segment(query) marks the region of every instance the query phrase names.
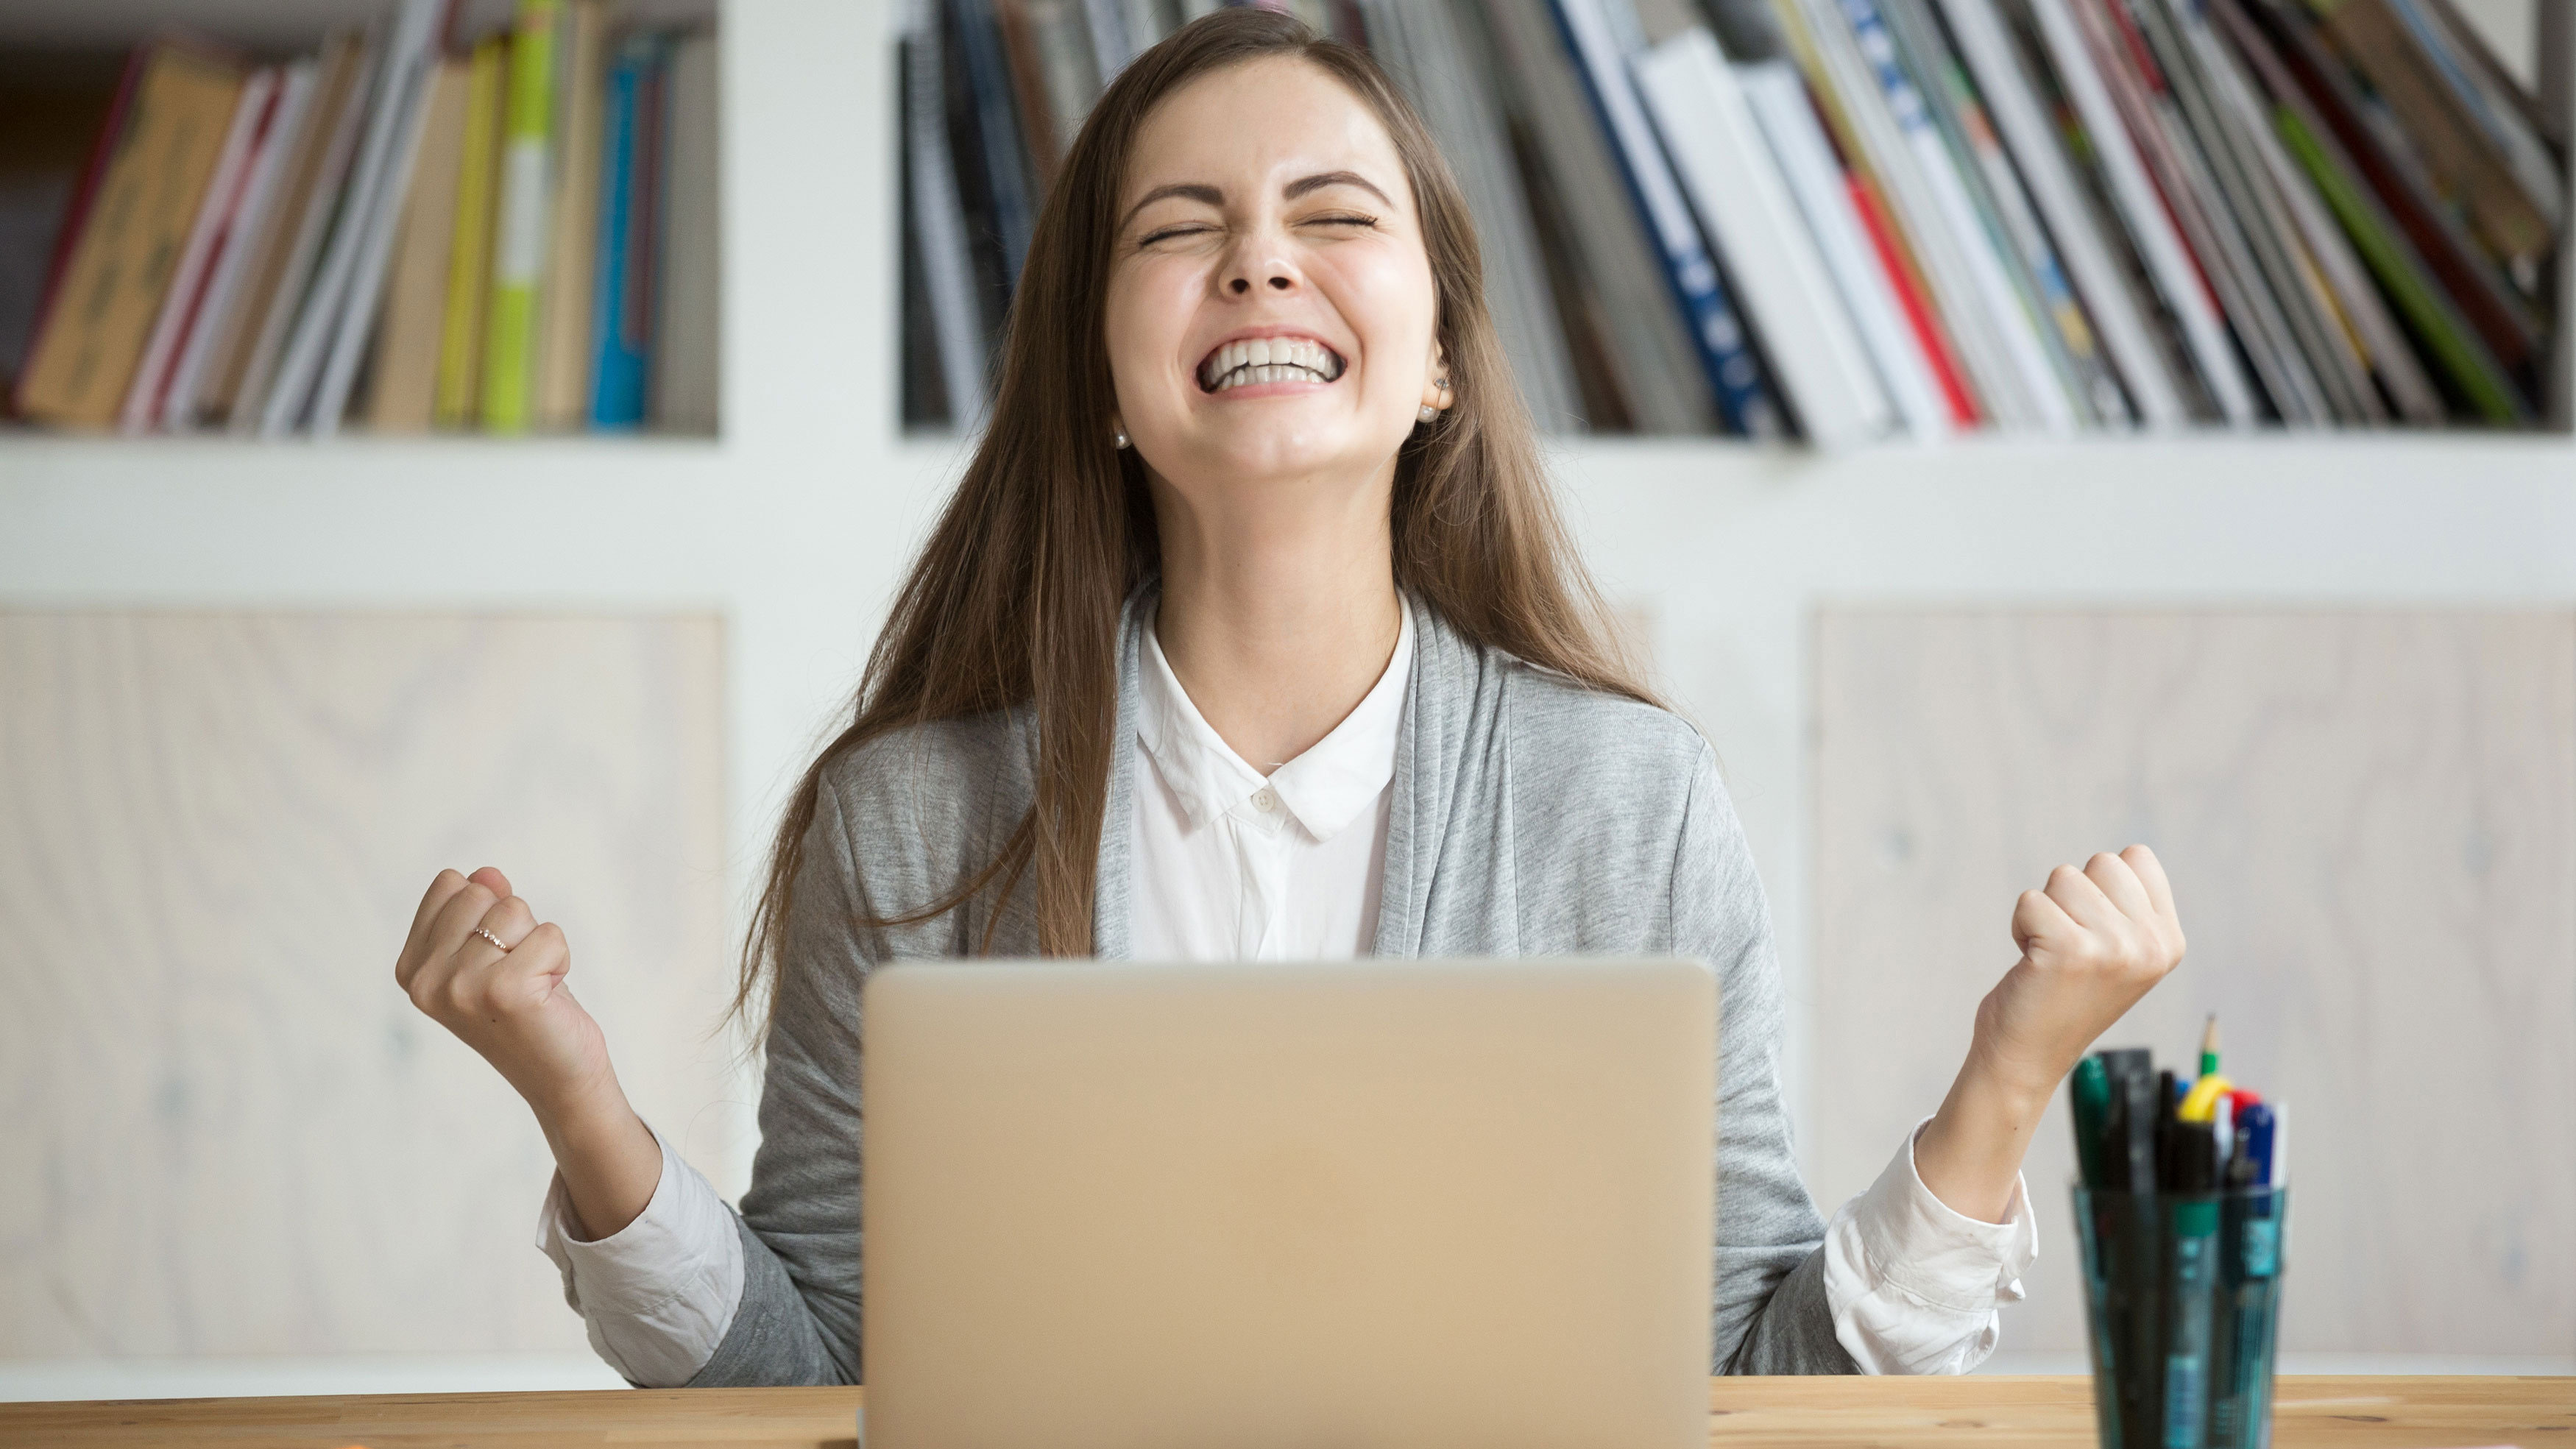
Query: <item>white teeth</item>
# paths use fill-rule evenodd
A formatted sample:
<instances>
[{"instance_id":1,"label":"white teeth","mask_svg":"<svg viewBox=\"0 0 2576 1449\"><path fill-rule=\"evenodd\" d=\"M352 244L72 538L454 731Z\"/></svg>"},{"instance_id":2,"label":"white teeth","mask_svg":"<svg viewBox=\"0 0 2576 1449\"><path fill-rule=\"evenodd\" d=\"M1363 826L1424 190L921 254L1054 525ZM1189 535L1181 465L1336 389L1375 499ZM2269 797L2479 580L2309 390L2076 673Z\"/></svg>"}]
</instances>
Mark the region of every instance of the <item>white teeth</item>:
<instances>
[{"instance_id":1,"label":"white teeth","mask_svg":"<svg viewBox=\"0 0 2576 1449\"><path fill-rule=\"evenodd\" d=\"M1201 364L1200 381L1210 393L1245 384L1297 380L1333 381L1345 370L1342 360L1322 345L1307 338L1273 337L1232 342L1218 348Z\"/></svg>"}]
</instances>

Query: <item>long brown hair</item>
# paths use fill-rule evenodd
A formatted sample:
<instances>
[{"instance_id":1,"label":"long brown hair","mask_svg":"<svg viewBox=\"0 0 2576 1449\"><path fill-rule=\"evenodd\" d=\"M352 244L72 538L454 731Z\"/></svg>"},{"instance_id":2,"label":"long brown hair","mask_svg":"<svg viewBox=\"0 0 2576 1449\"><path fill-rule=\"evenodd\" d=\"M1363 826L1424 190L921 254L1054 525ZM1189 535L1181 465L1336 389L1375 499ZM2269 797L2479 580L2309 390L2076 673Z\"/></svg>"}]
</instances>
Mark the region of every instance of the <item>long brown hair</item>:
<instances>
[{"instance_id":1,"label":"long brown hair","mask_svg":"<svg viewBox=\"0 0 2576 1449\"><path fill-rule=\"evenodd\" d=\"M1264 57L1293 56L1326 70L1374 109L1408 171L1436 290L1438 327L1457 401L1438 423L1418 429L1399 455L1390 518L1395 582L1465 638L1605 691L1650 700L1604 629L1602 605L1557 519L1535 435L1486 309L1478 247L1466 203L1422 121L1371 58L1283 14L1248 7L1224 9L1187 25L1131 62L1101 96L1062 163L1039 219L1013 302L989 427L900 590L859 682L851 720L801 777L780 826L747 936L733 1013L745 1016L775 973L792 889L827 770L865 742L915 724L1033 706L1035 801L999 851L943 899L868 926L928 921L996 885L999 898L1032 881L1039 950L1050 955L1087 955L1093 947L1093 891L1115 737L1121 604L1159 569L1159 542L1141 465L1111 442L1114 395L1103 318L1128 158L1140 125L1163 97L1212 72Z\"/></svg>"}]
</instances>

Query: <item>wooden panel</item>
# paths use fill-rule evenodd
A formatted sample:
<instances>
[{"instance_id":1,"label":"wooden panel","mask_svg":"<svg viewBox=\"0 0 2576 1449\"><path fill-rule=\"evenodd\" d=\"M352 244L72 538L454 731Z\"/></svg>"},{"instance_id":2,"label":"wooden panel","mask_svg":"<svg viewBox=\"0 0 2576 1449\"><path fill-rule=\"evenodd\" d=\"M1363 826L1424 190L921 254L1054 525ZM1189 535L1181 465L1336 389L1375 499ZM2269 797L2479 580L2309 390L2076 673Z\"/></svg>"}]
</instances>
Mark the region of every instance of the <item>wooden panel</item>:
<instances>
[{"instance_id":1,"label":"wooden panel","mask_svg":"<svg viewBox=\"0 0 2576 1449\"><path fill-rule=\"evenodd\" d=\"M2290 1102L2294 1228L2284 1347L2310 1351L2561 1354L2576 1348L2576 893L2576 618L2538 613L2020 613L1829 611L1819 620L1813 1185L1828 1207L1874 1177L1910 1122L1936 1105L1966 1048L1974 1004L2015 957L2007 929L2014 898L2056 864L2143 839L2167 862L2192 946L2183 968L2106 1037L2106 1045L2151 1044L2165 1062L2193 1049L2203 1012L2221 1011L2230 1073ZM2027 1166L2044 1245L2027 1305L2005 1310L2006 1350L2078 1350L2080 1303L2065 1192L2070 1160L2062 1091Z\"/></svg>"},{"instance_id":2,"label":"wooden panel","mask_svg":"<svg viewBox=\"0 0 2576 1449\"><path fill-rule=\"evenodd\" d=\"M654 1443L852 1449L861 1389L784 1387L617 1392L345 1397L0 1405L0 1439L87 1449L135 1444L167 1449L259 1443L337 1445L359 1439L380 1449L502 1443L524 1449ZM1951 1446L2011 1444L2028 1449L2088 1449L2095 1442L2089 1380L2081 1377L1728 1378L1710 1384L1712 1444L1724 1446ZM2409 1449L2415 1446L2530 1442L2576 1430L2576 1386L2563 1378L2283 1378L2278 1385L2275 1442L2286 1449Z\"/></svg>"},{"instance_id":3,"label":"wooden panel","mask_svg":"<svg viewBox=\"0 0 2576 1449\"><path fill-rule=\"evenodd\" d=\"M420 894L439 867L496 864L573 942L575 990L603 1023L627 1088L647 1117L701 1163L728 1161L726 1040L704 1041L725 986L720 627L713 618L551 618L376 615L0 613L0 1240L0 1357L582 1350L583 1334L531 1237L551 1162L527 1109L484 1062L408 1005L390 971Z\"/></svg>"}]
</instances>

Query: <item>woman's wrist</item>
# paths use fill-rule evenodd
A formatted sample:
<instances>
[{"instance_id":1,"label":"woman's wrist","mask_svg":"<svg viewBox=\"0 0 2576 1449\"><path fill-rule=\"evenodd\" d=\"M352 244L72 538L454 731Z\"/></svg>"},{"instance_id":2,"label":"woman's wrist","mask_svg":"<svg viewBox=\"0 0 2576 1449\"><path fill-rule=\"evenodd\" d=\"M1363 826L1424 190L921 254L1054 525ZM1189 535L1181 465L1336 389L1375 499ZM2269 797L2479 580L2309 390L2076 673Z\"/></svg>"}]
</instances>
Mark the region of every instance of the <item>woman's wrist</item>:
<instances>
[{"instance_id":1,"label":"woman's wrist","mask_svg":"<svg viewBox=\"0 0 2576 1449\"><path fill-rule=\"evenodd\" d=\"M630 1105L611 1072L600 1082L540 1102L530 1098L577 1220L573 1225L578 1240L593 1241L621 1231L649 1206L662 1174L661 1143Z\"/></svg>"},{"instance_id":2,"label":"woman's wrist","mask_svg":"<svg viewBox=\"0 0 2576 1449\"><path fill-rule=\"evenodd\" d=\"M2051 1094L2034 1090L2018 1074L2001 1068L1983 1053L1973 1049L1939 1108L1914 1143L1915 1170L1927 1190L1955 1212L1987 1222L2003 1222L2029 1146Z\"/></svg>"},{"instance_id":3,"label":"woman's wrist","mask_svg":"<svg viewBox=\"0 0 2576 1449\"><path fill-rule=\"evenodd\" d=\"M568 1154L585 1155L630 1137L632 1127L642 1127L642 1123L613 1079L603 1087L549 1098L542 1105L533 1099L530 1104L545 1138L560 1163Z\"/></svg>"}]
</instances>

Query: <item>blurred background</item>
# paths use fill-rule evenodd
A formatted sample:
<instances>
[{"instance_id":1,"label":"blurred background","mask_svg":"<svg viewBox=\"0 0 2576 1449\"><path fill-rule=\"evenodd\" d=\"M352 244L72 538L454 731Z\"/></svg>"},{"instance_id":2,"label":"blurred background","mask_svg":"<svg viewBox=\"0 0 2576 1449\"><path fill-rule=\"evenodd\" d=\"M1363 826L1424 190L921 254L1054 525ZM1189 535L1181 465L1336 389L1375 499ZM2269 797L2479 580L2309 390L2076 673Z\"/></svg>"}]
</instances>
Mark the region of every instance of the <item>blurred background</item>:
<instances>
[{"instance_id":1,"label":"blurred background","mask_svg":"<svg viewBox=\"0 0 2576 1449\"><path fill-rule=\"evenodd\" d=\"M529 1114L481 1060L408 1007L389 968L434 872L494 863L573 941L576 979L642 1112L730 1197L746 1183L758 1081L722 1024L747 889L784 792L850 689L898 570L966 456L1030 216L1103 77L1201 5L1156 1L24 0L0 29L0 947L0 1397L613 1386L532 1239L550 1163ZM2219 1011L2231 1075L2293 1105L2295 1194L2284 1369L2576 1372L2576 458L2562 301L2573 16L2554 0L1669 0L1317 0L1286 7L1378 54L1428 117L1479 218L1491 297L1590 560L1672 696L1716 742L1770 894L1793 1010L1787 1081L1808 1182L1827 1211L1865 1187L1956 1070L1977 998L2011 962L2011 902L2057 863L2143 839L2169 864L2192 941L2188 962L2107 1040L2182 1059ZM2053 1112L2027 1170L2043 1253L1991 1369L2079 1368L2064 1121Z\"/></svg>"}]
</instances>

